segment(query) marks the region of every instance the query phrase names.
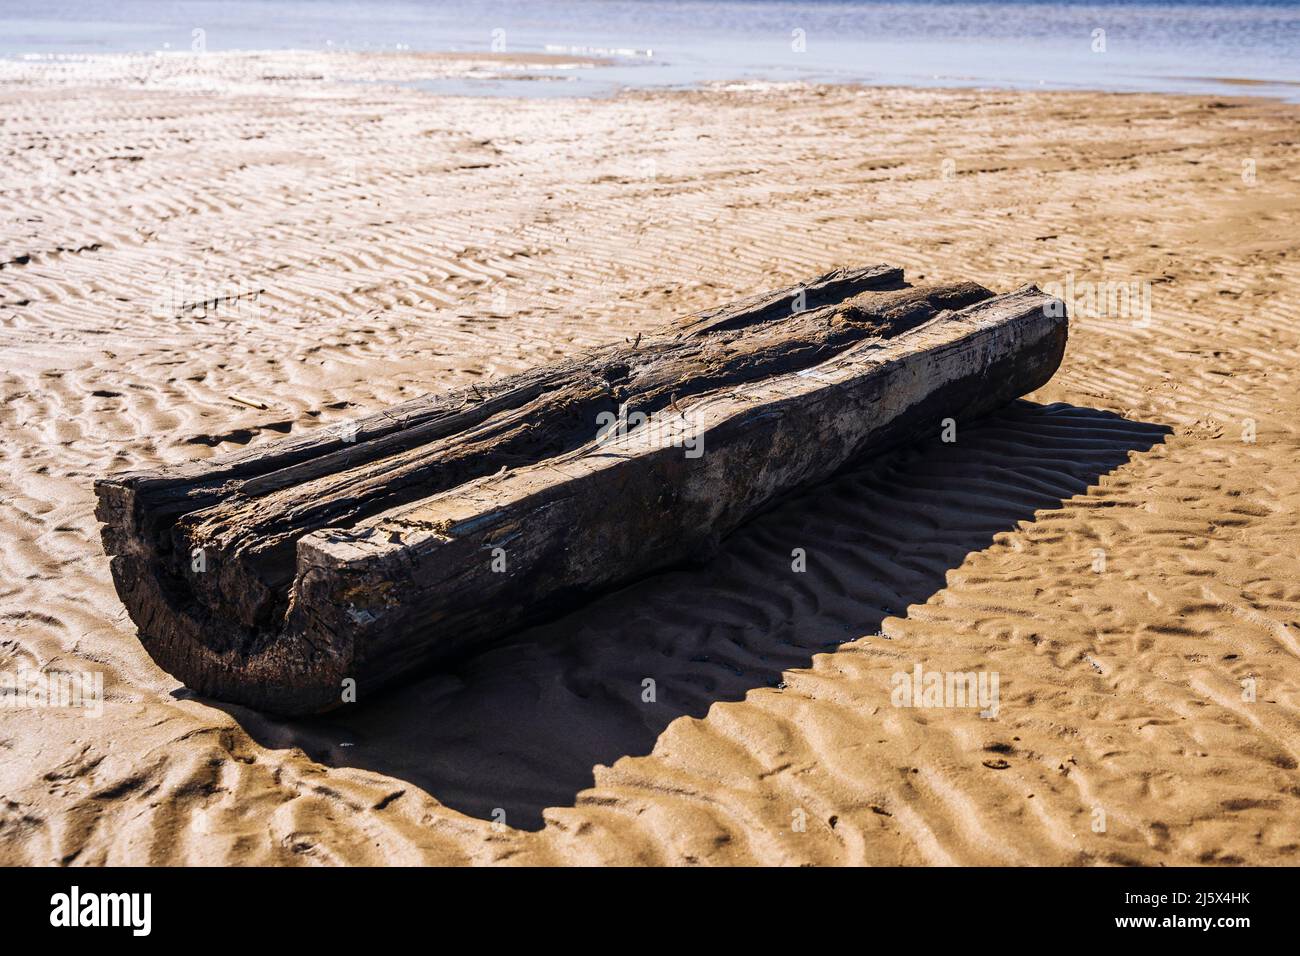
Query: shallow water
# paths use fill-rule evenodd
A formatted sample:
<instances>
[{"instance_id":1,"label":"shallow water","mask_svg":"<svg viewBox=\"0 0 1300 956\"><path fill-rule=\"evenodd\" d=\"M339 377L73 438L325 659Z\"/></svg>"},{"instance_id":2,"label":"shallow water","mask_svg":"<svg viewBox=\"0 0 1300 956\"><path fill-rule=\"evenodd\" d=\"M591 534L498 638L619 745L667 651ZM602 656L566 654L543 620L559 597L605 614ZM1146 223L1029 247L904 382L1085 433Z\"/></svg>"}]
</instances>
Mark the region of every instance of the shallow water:
<instances>
[{"instance_id":1,"label":"shallow water","mask_svg":"<svg viewBox=\"0 0 1300 956\"><path fill-rule=\"evenodd\" d=\"M244 49L388 49L612 53L614 65L553 82L462 80L432 87L447 92L519 95L601 95L625 86L675 86L731 80L796 80L906 85L1071 88L1242 93L1300 97L1300 7L1293 3L1221 2L1122 3L968 2L706 2L699 0L519 0L426 2L315 0L179 0L175 2L80 0L34 8L29 0L0 0L0 55Z\"/></svg>"}]
</instances>

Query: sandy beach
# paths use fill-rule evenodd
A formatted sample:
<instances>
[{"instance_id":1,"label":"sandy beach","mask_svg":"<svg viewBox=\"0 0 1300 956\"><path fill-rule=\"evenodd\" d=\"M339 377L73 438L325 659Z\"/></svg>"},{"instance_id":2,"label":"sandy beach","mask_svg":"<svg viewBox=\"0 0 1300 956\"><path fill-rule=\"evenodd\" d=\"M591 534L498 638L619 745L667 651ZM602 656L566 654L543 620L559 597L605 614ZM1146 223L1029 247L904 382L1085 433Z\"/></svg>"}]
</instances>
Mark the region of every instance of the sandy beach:
<instances>
[{"instance_id":1,"label":"sandy beach","mask_svg":"<svg viewBox=\"0 0 1300 956\"><path fill-rule=\"evenodd\" d=\"M957 91L739 83L593 99L445 97L418 89L423 80L528 70L562 77L593 64L583 58L211 53L0 62L0 669L103 673L103 715L48 708L0 711L0 864L1295 864L1300 862L1300 415L1300 107L1265 99L1105 93ZM192 696L147 657L113 588L94 513L93 480L110 472L197 459L335 423L423 393L488 381L749 293L872 262L904 267L912 281L969 279L1004 292L1030 282L1059 289L1074 307L1065 363L1047 388L943 442L893 452L747 525L707 567L655 576L446 671L320 718L290 722ZM996 671L1000 709L895 707L892 675ZM790 573L794 548L806 550L807 572Z\"/></svg>"}]
</instances>

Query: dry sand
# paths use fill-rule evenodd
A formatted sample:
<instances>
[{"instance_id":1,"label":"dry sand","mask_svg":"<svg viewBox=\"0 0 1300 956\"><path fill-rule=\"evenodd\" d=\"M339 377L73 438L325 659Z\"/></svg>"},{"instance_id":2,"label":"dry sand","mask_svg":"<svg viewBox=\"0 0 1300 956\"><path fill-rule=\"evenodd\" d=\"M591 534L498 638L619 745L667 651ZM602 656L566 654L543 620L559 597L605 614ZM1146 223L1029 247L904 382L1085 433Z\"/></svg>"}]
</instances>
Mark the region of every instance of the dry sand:
<instances>
[{"instance_id":1,"label":"dry sand","mask_svg":"<svg viewBox=\"0 0 1300 956\"><path fill-rule=\"evenodd\" d=\"M1300 845L1300 413L1300 108L1271 102L1140 95L783 88L753 85L592 101L437 98L390 82L484 68L451 57L209 56L0 64L0 458L0 670L103 671L108 701L99 720L57 709L0 711L0 863L677 863L884 864L1297 863ZM463 665L321 720L292 723L193 699L144 655L112 587L92 511L92 479L113 470L180 461L314 427L417 394L501 375L726 299L843 266L885 261L917 278L972 279L1003 291L1027 282L1150 282L1151 316L1076 316L1064 367L1040 394L941 443L892 455L756 522L704 570L668 574L619 593ZM1000 713L891 706L891 674L924 670L998 672ZM807 549L807 572L791 572L792 549Z\"/></svg>"}]
</instances>

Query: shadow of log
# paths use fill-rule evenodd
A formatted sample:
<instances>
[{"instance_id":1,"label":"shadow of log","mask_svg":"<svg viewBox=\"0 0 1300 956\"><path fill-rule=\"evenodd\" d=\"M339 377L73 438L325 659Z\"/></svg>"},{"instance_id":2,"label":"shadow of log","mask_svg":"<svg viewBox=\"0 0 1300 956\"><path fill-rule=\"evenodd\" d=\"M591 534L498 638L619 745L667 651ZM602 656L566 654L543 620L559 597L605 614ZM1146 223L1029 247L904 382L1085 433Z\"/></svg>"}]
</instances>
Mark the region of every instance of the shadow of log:
<instances>
[{"instance_id":1,"label":"shadow of log","mask_svg":"<svg viewBox=\"0 0 1300 956\"><path fill-rule=\"evenodd\" d=\"M703 717L714 702L740 700L752 689L779 684L787 670L809 666L813 655L879 631L883 618L902 615L946 586L946 573L1039 510L1056 508L1170 433L1166 426L1133 421L1096 409L1018 401L997 414L962 427L956 443L930 442L890 453L770 512L735 533L706 567L662 574L610 594L549 624L519 632L510 643L346 709L308 720L277 721L245 709L223 705L261 745L274 748L297 746L324 766L364 768L408 782L467 815L491 820L499 808L512 828L538 829L546 807L569 805L593 780L593 766L650 752L664 727L680 716ZM806 550L806 572L794 574L792 551ZM654 682L654 702L645 701L646 679Z\"/></svg>"}]
</instances>

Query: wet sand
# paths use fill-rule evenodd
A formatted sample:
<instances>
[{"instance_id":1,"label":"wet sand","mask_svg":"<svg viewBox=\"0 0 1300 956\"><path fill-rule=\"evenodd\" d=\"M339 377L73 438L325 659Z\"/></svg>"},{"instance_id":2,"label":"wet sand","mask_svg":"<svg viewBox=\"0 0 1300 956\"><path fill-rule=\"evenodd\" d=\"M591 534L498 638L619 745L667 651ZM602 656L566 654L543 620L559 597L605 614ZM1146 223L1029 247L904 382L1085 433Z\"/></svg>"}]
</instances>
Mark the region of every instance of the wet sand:
<instances>
[{"instance_id":1,"label":"wet sand","mask_svg":"<svg viewBox=\"0 0 1300 956\"><path fill-rule=\"evenodd\" d=\"M400 83L516 68L453 56L213 55L0 64L0 527L0 670L102 671L107 699L101 718L50 708L0 711L0 863L1295 864L1300 856L1300 469L1299 107L1262 100L1135 95L784 87L753 83L598 100L438 98ZM975 280L999 291L1052 282L1079 298L1065 362L1050 386L957 437L889 455L767 515L733 537L715 562L634 585L448 671L317 720L286 722L192 697L145 656L112 587L93 512L92 480L105 472L197 458L349 418L403 399L516 371L707 306L836 268L878 262L906 267L910 279ZM997 673L997 718L970 707L895 707L893 674Z\"/></svg>"}]
</instances>

